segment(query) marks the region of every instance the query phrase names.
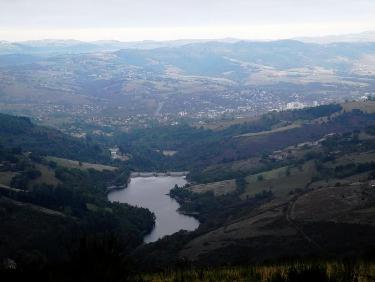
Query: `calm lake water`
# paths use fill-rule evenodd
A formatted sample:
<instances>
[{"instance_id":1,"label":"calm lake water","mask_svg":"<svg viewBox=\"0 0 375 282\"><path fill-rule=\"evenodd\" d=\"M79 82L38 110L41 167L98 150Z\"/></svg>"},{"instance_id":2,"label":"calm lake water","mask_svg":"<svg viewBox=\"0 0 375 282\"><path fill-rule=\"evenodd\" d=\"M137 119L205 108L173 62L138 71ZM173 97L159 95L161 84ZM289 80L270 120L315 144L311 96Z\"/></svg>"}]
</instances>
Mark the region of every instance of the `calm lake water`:
<instances>
[{"instance_id":1,"label":"calm lake water","mask_svg":"<svg viewBox=\"0 0 375 282\"><path fill-rule=\"evenodd\" d=\"M193 231L199 226L199 222L195 218L178 213L179 204L167 195L172 188L176 185L182 186L187 183L184 177L161 176L157 177L138 177L132 178L127 188L109 193L108 198L111 202L127 203L131 205L147 208L156 214L156 222L155 227L151 233L143 239L147 243L156 241L164 236L172 234L181 230Z\"/></svg>"}]
</instances>

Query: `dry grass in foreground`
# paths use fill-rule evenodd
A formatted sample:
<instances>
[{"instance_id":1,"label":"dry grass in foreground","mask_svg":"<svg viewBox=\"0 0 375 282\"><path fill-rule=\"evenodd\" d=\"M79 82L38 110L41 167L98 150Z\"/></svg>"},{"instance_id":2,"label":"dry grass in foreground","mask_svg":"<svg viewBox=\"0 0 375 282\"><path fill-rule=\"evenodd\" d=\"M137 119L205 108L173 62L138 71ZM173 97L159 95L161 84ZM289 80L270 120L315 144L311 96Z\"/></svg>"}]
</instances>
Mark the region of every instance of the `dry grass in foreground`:
<instances>
[{"instance_id":1,"label":"dry grass in foreground","mask_svg":"<svg viewBox=\"0 0 375 282\"><path fill-rule=\"evenodd\" d=\"M134 281L160 282L163 281L169 282L186 281L192 282L205 281L228 281L285 282L348 282L352 281L359 282L370 282L375 281L375 263L368 263L362 262L358 263L346 262L330 262L326 263L298 263L275 265L254 266L244 267L231 267L199 269L180 269L182 270L155 274L143 275Z\"/></svg>"}]
</instances>

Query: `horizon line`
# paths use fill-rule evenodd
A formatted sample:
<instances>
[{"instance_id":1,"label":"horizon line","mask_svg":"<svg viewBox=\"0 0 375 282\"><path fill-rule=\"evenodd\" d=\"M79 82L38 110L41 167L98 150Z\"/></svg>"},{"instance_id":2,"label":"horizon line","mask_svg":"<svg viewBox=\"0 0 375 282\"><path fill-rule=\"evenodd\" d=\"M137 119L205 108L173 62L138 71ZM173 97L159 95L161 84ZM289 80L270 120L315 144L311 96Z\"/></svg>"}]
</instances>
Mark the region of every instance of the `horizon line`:
<instances>
[{"instance_id":1,"label":"horizon line","mask_svg":"<svg viewBox=\"0 0 375 282\"><path fill-rule=\"evenodd\" d=\"M120 27L108 28L82 28L68 29L34 28L28 29L20 28L0 27L0 40L11 42L37 41L46 40L73 40L86 42L101 41L135 42L150 41L167 41L190 40L217 40L230 39L256 41L269 41L289 39L308 38L318 38L364 34L368 33L375 32L375 26L369 25L355 24L348 22L338 24L330 25L326 23L312 24L307 23L295 25L266 25L244 26L212 26L190 27L154 27L124 28Z\"/></svg>"},{"instance_id":2,"label":"horizon line","mask_svg":"<svg viewBox=\"0 0 375 282\"><path fill-rule=\"evenodd\" d=\"M66 38L61 37L52 38L48 37L37 39L15 40L2 40L0 37L0 42L15 43L39 42L44 41L73 41L85 43L109 42L128 43L138 43L155 42L159 43L166 42L191 41L205 41L210 42L230 40L237 41L263 42L282 41L301 41L311 39L322 39L332 37L359 35L367 33L374 33L375 35L375 30L366 30L366 31L355 33L342 33L333 34L318 36L303 36L291 37L269 38L258 38L260 39L252 38L230 37L225 37L207 38L203 37L199 38L194 38L184 37L173 39L149 39L131 40L109 39L97 39L89 40L73 38L66 37Z\"/></svg>"}]
</instances>

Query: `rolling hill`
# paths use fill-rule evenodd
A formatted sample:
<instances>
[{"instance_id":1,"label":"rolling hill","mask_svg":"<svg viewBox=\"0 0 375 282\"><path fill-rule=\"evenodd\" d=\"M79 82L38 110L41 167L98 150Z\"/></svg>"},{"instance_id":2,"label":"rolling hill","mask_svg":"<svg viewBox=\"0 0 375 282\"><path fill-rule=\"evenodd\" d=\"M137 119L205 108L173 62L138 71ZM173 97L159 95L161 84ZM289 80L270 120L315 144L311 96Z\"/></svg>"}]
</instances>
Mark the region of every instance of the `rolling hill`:
<instances>
[{"instance_id":1,"label":"rolling hill","mask_svg":"<svg viewBox=\"0 0 375 282\"><path fill-rule=\"evenodd\" d=\"M219 140L216 154L201 154L193 145L194 159L204 158L205 162L190 161L203 166L189 176L194 182L191 186L174 188L170 193L181 205L181 211L194 215L201 221L201 225L197 231L190 233L179 233L138 249L134 254L141 262L153 267L178 259L189 261L196 265L212 266L233 265L300 258L309 259L314 258L327 259L371 257L375 248L372 238L375 234L374 209L375 145L374 128L375 122L374 117L375 109L373 101L342 104L339 110L324 113L320 108L274 114L278 122L288 120L292 122L298 120L309 112L322 114L304 121L300 127L283 130L267 131L267 134L238 136L233 126L222 130L233 137L226 137L224 142ZM223 160L222 156L229 149L237 152L232 160ZM262 131L261 127L251 132Z\"/></svg>"},{"instance_id":2,"label":"rolling hill","mask_svg":"<svg viewBox=\"0 0 375 282\"><path fill-rule=\"evenodd\" d=\"M109 155L102 151L102 149L97 145L74 138L55 129L39 126L32 123L30 119L25 117L18 117L4 114L0 114L0 126L1 130L0 135L0 145L9 148L21 148L25 151L31 151L34 153L44 155L50 155L58 157L64 157L77 160L85 161L109 161Z\"/></svg>"}]
</instances>

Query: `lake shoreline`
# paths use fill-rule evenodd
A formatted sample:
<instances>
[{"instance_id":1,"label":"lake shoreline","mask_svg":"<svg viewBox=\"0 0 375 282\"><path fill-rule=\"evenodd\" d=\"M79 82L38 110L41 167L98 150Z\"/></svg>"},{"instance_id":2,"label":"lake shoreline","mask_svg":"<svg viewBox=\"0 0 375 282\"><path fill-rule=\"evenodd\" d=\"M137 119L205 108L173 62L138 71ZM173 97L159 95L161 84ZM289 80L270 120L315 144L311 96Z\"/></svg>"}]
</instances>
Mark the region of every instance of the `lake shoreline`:
<instances>
[{"instance_id":1,"label":"lake shoreline","mask_svg":"<svg viewBox=\"0 0 375 282\"><path fill-rule=\"evenodd\" d=\"M183 186L187 183L185 176L188 172L183 172L163 173L131 173L130 182L127 189L123 189L125 185L113 187L112 193L109 193L108 198L111 202L116 201L122 203L126 203L130 205L146 208L155 214L156 220L154 229L144 237L144 244L156 241L165 236L173 234L181 230L193 231L199 227L200 223L192 214L188 214L180 210L180 206L178 202L169 195L170 190L176 185Z\"/></svg>"},{"instance_id":2,"label":"lake shoreline","mask_svg":"<svg viewBox=\"0 0 375 282\"><path fill-rule=\"evenodd\" d=\"M168 176L175 177L187 176L189 173L189 171L177 171L179 172L173 171L169 171L165 172L131 172L129 177L127 183L123 185L116 185L108 186L106 189L106 193L108 194L114 191L126 189L128 186L132 178L141 177L164 177Z\"/></svg>"},{"instance_id":3,"label":"lake shoreline","mask_svg":"<svg viewBox=\"0 0 375 282\"><path fill-rule=\"evenodd\" d=\"M168 171L166 172L131 172L130 177L130 178L141 177L156 177L161 176L159 177L168 176L177 176L175 177L182 176L187 176L189 173L189 171Z\"/></svg>"}]
</instances>

